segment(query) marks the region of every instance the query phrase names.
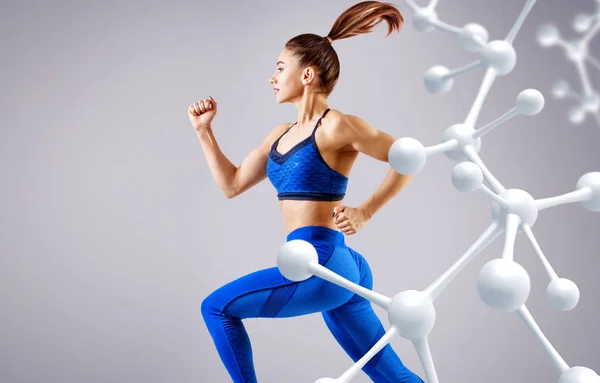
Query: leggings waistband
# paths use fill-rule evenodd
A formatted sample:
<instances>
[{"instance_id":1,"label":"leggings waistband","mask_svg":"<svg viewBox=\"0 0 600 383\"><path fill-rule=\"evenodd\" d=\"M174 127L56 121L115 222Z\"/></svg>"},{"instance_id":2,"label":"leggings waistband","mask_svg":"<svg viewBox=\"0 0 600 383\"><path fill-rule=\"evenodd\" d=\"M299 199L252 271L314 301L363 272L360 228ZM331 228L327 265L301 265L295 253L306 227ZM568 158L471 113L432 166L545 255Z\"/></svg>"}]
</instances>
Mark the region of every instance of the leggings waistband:
<instances>
[{"instance_id":1,"label":"leggings waistband","mask_svg":"<svg viewBox=\"0 0 600 383\"><path fill-rule=\"evenodd\" d=\"M304 226L294 230L287 235L287 241L298 239L313 243L316 242L324 242L340 246L345 245L344 234L336 230L323 226Z\"/></svg>"}]
</instances>

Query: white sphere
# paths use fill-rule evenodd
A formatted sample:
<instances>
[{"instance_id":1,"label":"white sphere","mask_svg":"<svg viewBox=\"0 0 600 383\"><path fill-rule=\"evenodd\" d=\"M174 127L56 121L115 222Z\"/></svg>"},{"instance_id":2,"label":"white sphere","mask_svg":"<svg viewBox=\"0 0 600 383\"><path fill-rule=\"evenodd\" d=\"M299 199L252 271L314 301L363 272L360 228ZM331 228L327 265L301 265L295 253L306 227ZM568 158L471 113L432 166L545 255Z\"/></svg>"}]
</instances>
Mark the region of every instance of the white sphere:
<instances>
[{"instance_id":1,"label":"white sphere","mask_svg":"<svg viewBox=\"0 0 600 383\"><path fill-rule=\"evenodd\" d=\"M416 139L408 137L404 137L398 139L393 143L388 152L388 162L393 169L400 174L407 175L417 174L424 166L427 158L424 146Z\"/></svg>"},{"instance_id":2,"label":"white sphere","mask_svg":"<svg viewBox=\"0 0 600 383\"><path fill-rule=\"evenodd\" d=\"M338 383L338 381L337 379L329 378L325 377L327 378L321 378L314 382L317 383Z\"/></svg>"},{"instance_id":3,"label":"white sphere","mask_svg":"<svg viewBox=\"0 0 600 383\"><path fill-rule=\"evenodd\" d=\"M425 72L424 77L424 84L427 91L433 94L439 94L448 92L452 87L454 83L454 79L451 77L446 77L450 70L446 67L441 65L437 65L432 67Z\"/></svg>"},{"instance_id":4,"label":"white sphere","mask_svg":"<svg viewBox=\"0 0 600 383\"><path fill-rule=\"evenodd\" d=\"M588 31L591 25L593 20L591 16L590 15L581 13L576 15L573 20L573 26L574 30L580 33L582 33Z\"/></svg>"},{"instance_id":5,"label":"white sphere","mask_svg":"<svg viewBox=\"0 0 600 383\"><path fill-rule=\"evenodd\" d=\"M557 27L553 24L545 24L540 27L537 32L538 43L539 42L541 46L548 47L555 45L560 39L560 35Z\"/></svg>"},{"instance_id":6,"label":"white sphere","mask_svg":"<svg viewBox=\"0 0 600 383\"><path fill-rule=\"evenodd\" d=\"M475 23L470 23L463 26L459 36L464 49L469 52L473 53L477 52L481 50L481 45L487 43L489 38L489 34L485 27L479 24Z\"/></svg>"},{"instance_id":7,"label":"white sphere","mask_svg":"<svg viewBox=\"0 0 600 383\"><path fill-rule=\"evenodd\" d=\"M566 43L565 50L566 55L569 60L576 62L580 62L585 60L587 52L586 45L580 40L573 40Z\"/></svg>"},{"instance_id":8,"label":"white sphere","mask_svg":"<svg viewBox=\"0 0 600 383\"><path fill-rule=\"evenodd\" d=\"M477 154L481 148L481 137L474 138L475 129L470 126L460 123L459 124L455 124L446 129L442 136L441 142L446 142L453 139L457 141L459 144L457 148L453 150L445 151L445 155L450 159L459 162L470 160L464 155L464 146L472 146Z\"/></svg>"},{"instance_id":9,"label":"white sphere","mask_svg":"<svg viewBox=\"0 0 600 383\"><path fill-rule=\"evenodd\" d=\"M554 97L558 99L562 99L566 97L569 94L570 90L569 83L564 80L558 80L553 84L552 89L551 91Z\"/></svg>"},{"instance_id":10,"label":"white sphere","mask_svg":"<svg viewBox=\"0 0 600 383\"><path fill-rule=\"evenodd\" d=\"M553 307L561 311L568 311L574 308L578 303L580 296L579 290L576 284L571 280L564 278L556 278L551 281L548 286L546 291L548 300Z\"/></svg>"},{"instance_id":11,"label":"white sphere","mask_svg":"<svg viewBox=\"0 0 600 383\"><path fill-rule=\"evenodd\" d=\"M490 307L495 310L505 312L511 312L515 311L523 305L527 300L530 293L531 285L530 279L528 274L522 266L515 262L499 258L490 261L483 266L479 274L477 281L477 290L482 300Z\"/></svg>"},{"instance_id":12,"label":"white sphere","mask_svg":"<svg viewBox=\"0 0 600 383\"><path fill-rule=\"evenodd\" d=\"M451 176L452 182L456 189L461 192L472 192L479 189L483 183L483 173L481 169L476 163L465 161L456 165L451 172Z\"/></svg>"},{"instance_id":13,"label":"white sphere","mask_svg":"<svg viewBox=\"0 0 600 383\"><path fill-rule=\"evenodd\" d=\"M509 42L502 40L495 40L488 43L481 51L481 58L484 64L485 65L494 68L498 75L502 76L511 72L514 68L516 64L516 53L513 46Z\"/></svg>"},{"instance_id":14,"label":"white sphere","mask_svg":"<svg viewBox=\"0 0 600 383\"><path fill-rule=\"evenodd\" d=\"M557 383L600 383L600 378L595 371L585 367L579 366L574 366L562 373Z\"/></svg>"},{"instance_id":15,"label":"white sphere","mask_svg":"<svg viewBox=\"0 0 600 383\"><path fill-rule=\"evenodd\" d=\"M584 108L580 105L575 105L577 106L572 106L568 109L567 113L569 122L576 125L580 124L584 121L586 116L586 112Z\"/></svg>"},{"instance_id":16,"label":"white sphere","mask_svg":"<svg viewBox=\"0 0 600 383\"><path fill-rule=\"evenodd\" d=\"M401 292L394 296L388 310L388 317L390 324L397 327L400 336L406 339L412 340L422 338L428 335L434 327L436 316L435 309L431 300L428 295L422 292L414 290L410 290Z\"/></svg>"},{"instance_id":17,"label":"white sphere","mask_svg":"<svg viewBox=\"0 0 600 383\"><path fill-rule=\"evenodd\" d=\"M542 93L535 89L526 89L519 93L517 97L516 103L516 107L519 112L526 115L531 116L538 114L544 107L545 101Z\"/></svg>"},{"instance_id":18,"label":"white sphere","mask_svg":"<svg viewBox=\"0 0 600 383\"><path fill-rule=\"evenodd\" d=\"M279 270L284 277L293 281L302 281L310 278L313 274L307 270L311 262L318 262L318 253L312 244L303 240L290 240L280 247L277 256L277 262Z\"/></svg>"},{"instance_id":19,"label":"white sphere","mask_svg":"<svg viewBox=\"0 0 600 383\"><path fill-rule=\"evenodd\" d=\"M413 14L412 21L413 27L419 32L430 32L434 30L434 25L431 23L439 18L438 17L434 9L422 8L416 10Z\"/></svg>"},{"instance_id":20,"label":"white sphere","mask_svg":"<svg viewBox=\"0 0 600 383\"><path fill-rule=\"evenodd\" d=\"M520 217L522 223L526 223L532 228L537 220L539 211L538 213L537 205L534 198L528 192L518 189L508 189L498 195L507 201L507 206L500 206L496 201L492 201L492 217L503 227L505 227L507 214L514 214ZM519 232L523 231L520 224L518 231Z\"/></svg>"},{"instance_id":21,"label":"white sphere","mask_svg":"<svg viewBox=\"0 0 600 383\"><path fill-rule=\"evenodd\" d=\"M592 193L591 199L586 201L581 201L580 205L587 210L593 212L600 212L600 172L590 172L585 174L579 178L576 185L576 189L578 190L585 187L591 189Z\"/></svg>"},{"instance_id":22,"label":"white sphere","mask_svg":"<svg viewBox=\"0 0 600 383\"><path fill-rule=\"evenodd\" d=\"M597 93L592 93L583 97L583 102L582 106L585 111L592 113L596 113L599 111L600 107L600 98Z\"/></svg>"}]
</instances>

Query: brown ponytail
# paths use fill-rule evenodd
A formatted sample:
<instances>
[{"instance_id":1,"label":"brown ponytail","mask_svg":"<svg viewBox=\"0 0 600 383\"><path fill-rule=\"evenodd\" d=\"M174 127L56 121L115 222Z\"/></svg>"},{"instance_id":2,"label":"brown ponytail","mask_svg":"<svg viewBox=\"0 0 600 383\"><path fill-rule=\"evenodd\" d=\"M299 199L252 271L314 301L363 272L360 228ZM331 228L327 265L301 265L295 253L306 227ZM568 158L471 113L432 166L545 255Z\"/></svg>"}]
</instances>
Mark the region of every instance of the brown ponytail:
<instances>
[{"instance_id":1,"label":"brown ponytail","mask_svg":"<svg viewBox=\"0 0 600 383\"><path fill-rule=\"evenodd\" d=\"M300 67L312 66L316 68L322 91L327 97L331 94L338 80L340 72L340 63L336 52L327 37L334 41L372 32L379 23L386 21L388 25L387 37L394 31L399 31L404 21L403 17L394 4L375 1L364 1L354 5L342 13L334 23L328 35L324 36L313 34L301 34L291 39L286 43L285 48L291 51L297 58Z\"/></svg>"},{"instance_id":2,"label":"brown ponytail","mask_svg":"<svg viewBox=\"0 0 600 383\"><path fill-rule=\"evenodd\" d=\"M383 21L386 21L388 25L388 32L386 37L390 35L393 31L399 31L404 21L403 17L394 4L375 1L365 1L354 5L341 14L335 22L328 35L334 41L372 32L374 28Z\"/></svg>"}]
</instances>

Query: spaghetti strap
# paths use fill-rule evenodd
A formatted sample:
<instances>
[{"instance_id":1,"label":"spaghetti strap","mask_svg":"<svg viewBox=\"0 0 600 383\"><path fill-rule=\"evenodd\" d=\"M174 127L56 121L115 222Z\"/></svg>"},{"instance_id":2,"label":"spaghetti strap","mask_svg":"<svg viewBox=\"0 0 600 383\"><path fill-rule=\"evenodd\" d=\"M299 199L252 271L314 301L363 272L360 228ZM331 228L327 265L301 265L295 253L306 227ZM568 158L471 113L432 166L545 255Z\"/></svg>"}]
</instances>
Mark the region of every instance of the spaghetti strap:
<instances>
[{"instance_id":1,"label":"spaghetti strap","mask_svg":"<svg viewBox=\"0 0 600 383\"><path fill-rule=\"evenodd\" d=\"M320 117L315 125L315 126L311 134L312 135L314 135L316 131L316 130L319 126L323 117L330 111L329 107L328 110L327 108L321 117Z\"/></svg>"},{"instance_id":2,"label":"spaghetti strap","mask_svg":"<svg viewBox=\"0 0 600 383\"><path fill-rule=\"evenodd\" d=\"M297 120L282 134L280 135L278 139L273 142L271 149L277 148L276 147L280 140L293 126L297 124ZM320 124L322 119L330 110L329 107L318 120L311 134L312 137L315 134L316 130Z\"/></svg>"}]
</instances>

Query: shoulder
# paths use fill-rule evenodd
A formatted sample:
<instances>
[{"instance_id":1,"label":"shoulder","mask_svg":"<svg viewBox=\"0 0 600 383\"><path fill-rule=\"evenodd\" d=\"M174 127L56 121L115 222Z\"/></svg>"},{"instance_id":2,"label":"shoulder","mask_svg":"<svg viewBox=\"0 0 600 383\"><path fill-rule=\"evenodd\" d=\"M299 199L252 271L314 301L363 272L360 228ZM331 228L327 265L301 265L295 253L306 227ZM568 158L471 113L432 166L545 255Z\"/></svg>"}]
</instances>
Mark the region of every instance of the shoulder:
<instances>
[{"instance_id":1,"label":"shoulder","mask_svg":"<svg viewBox=\"0 0 600 383\"><path fill-rule=\"evenodd\" d=\"M357 126L360 130L359 124L357 122L358 117L335 110L331 109L328 113L323 121L323 125L319 130L320 147L344 151L348 150L353 151L352 142L355 141Z\"/></svg>"},{"instance_id":2,"label":"shoulder","mask_svg":"<svg viewBox=\"0 0 600 383\"><path fill-rule=\"evenodd\" d=\"M341 126L343 126L346 114L338 110L332 109L330 109L330 110L325 117L328 126L331 126L333 130L333 128L338 128Z\"/></svg>"},{"instance_id":3,"label":"shoulder","mask_svg":"<svg viewBox=\"0 0 600 383\"><path fill-rule=\"evenodd\" d=\"M370 125L362 118L358 116L341 112L341 111L332 109L326 116L332 128L348 130L348 129L365 128Z\"/></svg>"},{"instance_id":4,"label":"shoulder","mask_svg":"<svg viewBox=\"0 0 600 383\"><path fill-rule=\"evenodd\" d=\"M387 154L395 139L392 135L375 128L364 119L358 116L349 114L340 114L338 122L333 131L336 138L334 140L338 147L353 151L357 151L383 161L387 161Z\"/></svg>"},{"instance_id":5,"label":"shoulder","mask_svg":"<svg viewBox=\"0 0 600 383\"><path fill-rule=\"evenodd\" d=\"M374 129L367 121L360 117L355 115L343 113L336 110L331 110L332 118L330 122L330 130L333 135L341 134L347 137L359 134L363 134L374 131Z\"/></svg>"},{"instance_id":6,"label":"shoulder","mask_svg":"<svg viewBox=\"0 0 600 383\"><path fill-rule=\"evenodd\" d=\"M340 111L334 109L330 109L330 110L322 121L322 125L319 129L323 135L331 137L335 137L339 135L344 133L348 126L347 115Z\"/></svg>"}]
</instances>

